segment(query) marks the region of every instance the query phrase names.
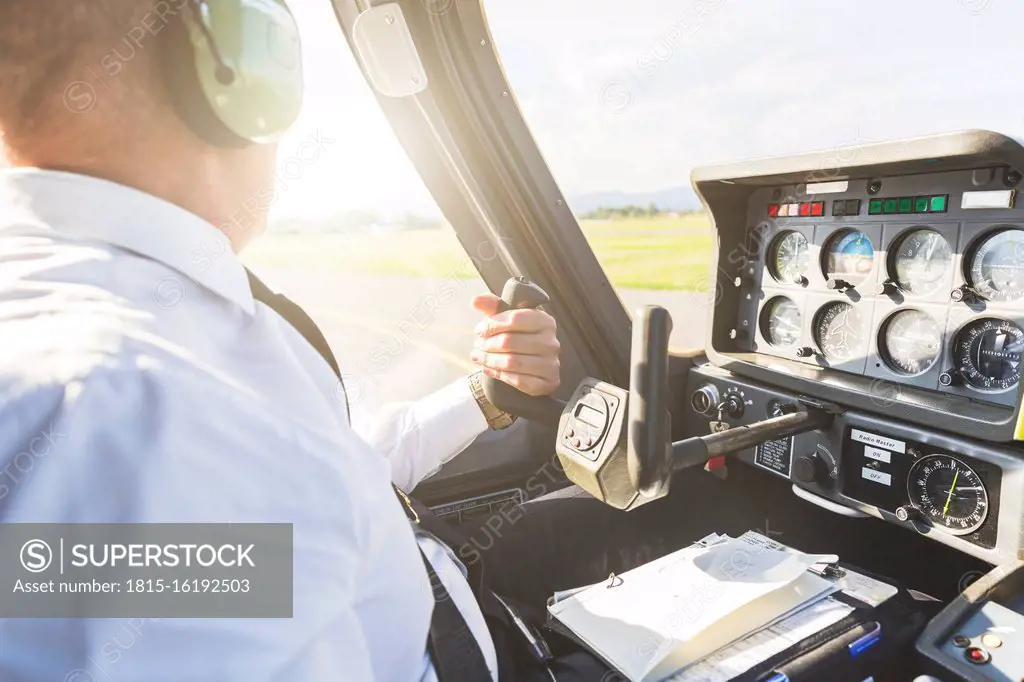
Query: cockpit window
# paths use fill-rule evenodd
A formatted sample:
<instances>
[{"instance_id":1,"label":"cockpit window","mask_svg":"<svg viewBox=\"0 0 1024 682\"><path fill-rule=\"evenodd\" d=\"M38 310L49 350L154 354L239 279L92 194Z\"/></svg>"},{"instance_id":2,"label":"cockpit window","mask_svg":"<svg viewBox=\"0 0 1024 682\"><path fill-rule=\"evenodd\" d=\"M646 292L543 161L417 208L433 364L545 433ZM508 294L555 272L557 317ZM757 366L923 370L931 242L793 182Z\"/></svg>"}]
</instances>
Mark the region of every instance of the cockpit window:
<instances>
[{"instance_id":1,"label":"cockpit window","mask_svg":"<svg viewBox=\"0 0 1024 682\"><path fill-rule=\"evenodd\" d=\"M268 233L248 246L241 256L267 283L286 292L318 321L341 364L348 402L356 418L390 402L417 399L473 371L467 353L480 315L472 308L473 295L487 291L470 256L482 261L498 257L490 243L463 246L437 206L388 123L345 40L329 1L300 0L289 3L299 25L304 61L305 94L301 116L279 145L277 170L271 190L255 199L270 202L271 219Z\"/></svg>"},{"instance_id":2,"label":"cockpit window","mask_svg":"<svg viewBox=\"0 0 1024 682\"><path fill-rule=\"evenodd\" d=\"M1007 0L955 0L900 2L821 3L814 0L691 0L635 0L626 4L609 0L485 0L488 23L512 89L543 154L596 253L629 309L652 300L681 311L686 301L698 314L672 337L674 346L702 346L706 303L714 295L707 276L711 241L707 220L688 180L695 165L832 148L839 163L848 162L852 147L865 143L971 128L984 128L1024 137L1024 111L1014 73L1020 61L1020 26L1024 24L1024 4Z\"/></svg>"}]
</instances>

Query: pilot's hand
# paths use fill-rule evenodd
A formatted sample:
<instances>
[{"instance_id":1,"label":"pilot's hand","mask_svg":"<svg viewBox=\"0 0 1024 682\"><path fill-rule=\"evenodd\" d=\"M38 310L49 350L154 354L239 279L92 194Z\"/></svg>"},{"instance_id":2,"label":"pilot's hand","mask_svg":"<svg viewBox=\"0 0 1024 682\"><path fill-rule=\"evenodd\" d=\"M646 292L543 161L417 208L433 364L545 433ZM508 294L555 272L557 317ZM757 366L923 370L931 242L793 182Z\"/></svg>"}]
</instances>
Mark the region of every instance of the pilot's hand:
<instances>
[{"instance_id":1,"label":"pilot's hand","mask_svg":"<svg viewBox=\"0 0 1024 682\"><path fill-rule=\"evenodd\" d=\"M498 312L502 306L501 298L491 294L476 296L473 306L487 317L475 327L476 338L470 358L486 375L502 381L527 394L536 396L547 395L556 390L560 384L559 342L556 336L556 323L553 317L539 310L521 309Z\"/></svg>"}]
</instances>

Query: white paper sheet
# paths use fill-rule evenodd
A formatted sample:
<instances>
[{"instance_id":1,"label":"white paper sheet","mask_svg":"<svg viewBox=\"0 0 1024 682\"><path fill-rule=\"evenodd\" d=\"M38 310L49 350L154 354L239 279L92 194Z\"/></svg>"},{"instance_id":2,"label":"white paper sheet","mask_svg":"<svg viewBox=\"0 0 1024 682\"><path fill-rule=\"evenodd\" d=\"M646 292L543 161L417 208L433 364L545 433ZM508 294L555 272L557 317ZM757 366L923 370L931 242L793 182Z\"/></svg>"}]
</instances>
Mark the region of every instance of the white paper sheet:
<instances>
[{"instance_id":1,"label":"white paper sheet","mask_svg":"<svg viewBox=\"0 0 1024 682\"><path fill-rule=\"evenodd\" d=\"M643 680L670 655L734 612L801 579L801 586L793 595L804 604L821 597L828 586L807 571L820 558L766 547L741 539L730 539L706 549L699 546L687 548L624 574L614 587L598 585L550 606L550 612L630 679ZM760 625L773 621L793 608L793 596L769 603L753 612L745 611L744 620ZM734 635L718 645L729 644L739 635ZM721 637L722 625L715 628Z\"/></svg>"}]
</instances>

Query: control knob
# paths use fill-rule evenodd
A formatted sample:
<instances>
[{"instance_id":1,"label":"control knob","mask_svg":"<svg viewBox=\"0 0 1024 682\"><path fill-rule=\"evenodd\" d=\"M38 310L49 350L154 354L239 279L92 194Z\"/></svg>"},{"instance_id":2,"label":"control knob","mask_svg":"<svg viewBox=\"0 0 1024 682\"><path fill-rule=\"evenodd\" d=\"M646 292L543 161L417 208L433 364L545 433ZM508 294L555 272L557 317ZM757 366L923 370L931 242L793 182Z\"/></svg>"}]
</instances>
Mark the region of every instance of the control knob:
<instances>
[{"instance_id":1,"label":"control knob","mask_svg":"<svg viewBox=\"0 0 1024 682\"><path fill-rule=\"evenodd\" d=\"M742 398L735 394L730 394L726 396L724 410L726 415L734 419L738 419L744 415L745 407Z\"/></svg>"},{"instance_id":2,"label":"control knob","mask_svg":"<svg viewBox=\"0 0 1024 682\"><path fill-rule=\"evenodd\" d=\"M880 296L892 296L898 291L898 285L893 279L886 279L877 286L876 294Z\"/></svg>"},{"instance_id":3,"label":"control knob","mask_svg":"<svg viewBox=\"0 0 1024 682\"><path fill-rule=\"evenodd\" d=\"M960 385L961 381L960 375L957 370L950 370L940 374L938 379L941 386L948 387Z\"/></svg>"},{"instance_id":4,"label":"control knob","mask_svg":"<svg viewBox=\"0 0 1024 682\"><path fill-rule=\"evenodd\" d=\"M895 510L895 515L898 520L902 522L919 519L920 515L920 511L912 505L903 505Z\"/></svg>"},{"instance_id":5,"label":"control knob","mask_svg":"<svg viewBox=\"0 0 1024 682\"><path fill-rule=\"evenodd\" d=\"M853 288L853 285L842 279L833 278L827 281L826 285L829 290L843 292Z\"/></svg>"},{"instance_id":6,"label":"control knob","mask_svg":"<svg viewBox=\"0 0 1024 682\"><path fill-rule=\"evenodd\" d=\"M825 465L820 456L816 453L810 453L810 454L798 456L793 463L793 475L798 481L808 484L818 482L826 478L828 474L825 469Z\"/></svg>"},{"instance_id":7,"label":"control knob","mask_svg":"<svg viewBox=\"0 0 1024 682\"><path fill-rule=\"evenodd\" d=\"M811 357L815 354L813 348L808 346L797 348L796 353L797 357L803 358L807 358Z\"/></svg>"},{"instance_id":8,"label":"control knob","mask_svg":"<svg viewBox=\"0 0 1024 682\"><path fill-rule=\"evenodd\" d=\"M975 292L968 284L963 284L950 292L950 297L951 301L959 303L959 302L970 303L978 298Z\"/></svg>"}]
</instances>

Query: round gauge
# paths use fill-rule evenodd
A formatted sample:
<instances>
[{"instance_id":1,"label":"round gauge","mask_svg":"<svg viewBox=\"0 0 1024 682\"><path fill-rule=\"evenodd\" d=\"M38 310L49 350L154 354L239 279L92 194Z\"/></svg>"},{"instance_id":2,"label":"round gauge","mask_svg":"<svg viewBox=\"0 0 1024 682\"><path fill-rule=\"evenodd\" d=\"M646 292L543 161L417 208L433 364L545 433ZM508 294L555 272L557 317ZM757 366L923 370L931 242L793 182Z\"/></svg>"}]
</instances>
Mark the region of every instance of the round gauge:
<instances>
[{"instance_id":1,"label":"round gauge","mask_svg":"<svg viewBox=\"0 0 1024 682\"><path fill-rule=\"evenodd\" d=\"M989 508L988 494L981 478L970 466L953 457L939 454L923 457L915 462L908 475L908 495L911 502L931 524L943 528L956 535L973 533L984 524Z\"/></svg>"},{"instance_id":2,"label":"round gauge","mask_svg":"<svg viewBox=\"0 0 1024 682\"><path fill-rule=\"evenodd\" d=\"M760 318L760 325L762 334L767 342L773 346L786 347L792 346L799 341L801 332L802 318L799 308L792 300L786 297L780 296L772 299L763 307Z\"/></svg>"},{"instance_id":3,"label":"round gauge","mask_svg":"<svg viewBox=\"0 0 1024 682\"><path fill-rule=\"evenodd\" d=\"M825 305L816 315L814 327L815 340L822 353L827 359L835 361L846 361L852 359L861 351L864 333L859 314L852 304L844 302L836 302Z\"/></svg>"},{"instance_id":4,"label":"round gauge","mask_svg":"<svg viewBox=\"0 0 1024 682\"><path fill-rule=\"evenodd\" d=\"M909 293L921 295L932 293L946 285L952 262L951 249L946 239L935 230L924 228L917 228L909 231L900 238L895 248L891 250L891 274L893 279L901 289Z\"/></svg>"},{"instance_id":5,"label":"round gauge","mask_svg":"<svg viewBox=\"0 0 1024 682\"><path fill-rule=\"evenodd\" d=\"M1024 229L1002 229L985 238L970 254L967 275L971 287L984 298L993 301L1006 301L1015 300L1024 296Z\"/></svg>"},{"instance_id":6,"label":"round gauge","mask_svg":"<svg viewBox=\"0 0 1024 682\"><path fill-rule=\"evenodd\" d=\"M854 286L864 281L872 270L874 259L874 250L870 238L862 232L854 230L845 230L838 232L829 239L825 249L824 273L827 279L840 279Z\"/></svg>"},{"instance_id":7,"label":"round gauge","mask_svg":"<svg viewBox=\"0 0 1024 682\"><path fill-rule=\"evenodd\" d=\"M1012 322L993 318L983 318L972 322L961 329L957 335L952 349L954 362L965 382L969 385L982 390L1002 391L1015 387L1020 379L1021 354L1024 349L1024 330Z\"/></svg>"},{"instance_id":8,"label":"round gauge","mask_svg":"<svg viewBox=\"0 0 1024 682\"><path fill-rule=\"evenodd\" d=\"M933 367L939 358L942 345L942 331L938 324L929 314L916 310L903 310L890 317L885 323L882 329L881 346L881 355L886 364L896 372L907 375L916 375L927 371Z\"/></svg>"},{"instance_id":9,"label":"round gauge","mask_svg":"<svg viewBox=\"0 0 1024 682\"><path fill-rule=\"evenodd\" d=\"M787 283L799 283L806 274L809 266L809 252L807 239L801 232L788 231L779 234L771 243L768 253L768 263L769 271L776 280Z\"/></svg>"}]
</instances>

